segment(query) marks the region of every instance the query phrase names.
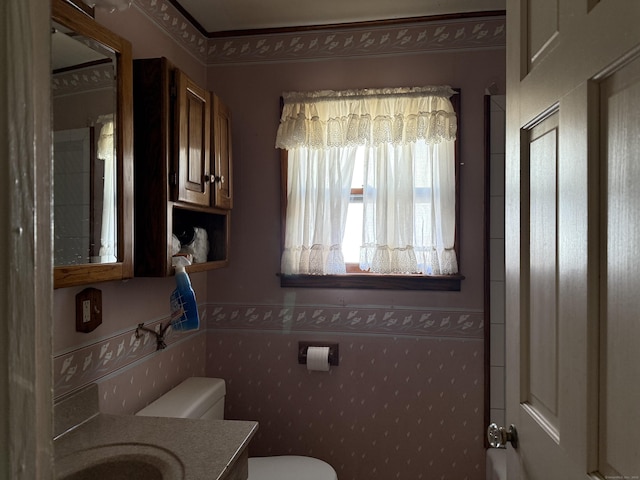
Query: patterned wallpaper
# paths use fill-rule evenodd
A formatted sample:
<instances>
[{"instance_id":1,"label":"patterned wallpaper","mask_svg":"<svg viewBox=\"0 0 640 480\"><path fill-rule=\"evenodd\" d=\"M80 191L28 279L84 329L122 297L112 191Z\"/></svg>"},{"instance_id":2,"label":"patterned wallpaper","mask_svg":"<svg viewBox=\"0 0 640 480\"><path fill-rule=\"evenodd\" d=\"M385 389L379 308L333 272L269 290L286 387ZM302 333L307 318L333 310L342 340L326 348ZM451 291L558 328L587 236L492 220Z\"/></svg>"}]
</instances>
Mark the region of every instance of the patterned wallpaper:
<instances>
[{"instance_id":1,"label":"patterned wallpaper","mask_svg":"<svg viewBox=\"0 0 640 480\"><path fill-rule=\"evenodd\" d=\"M370 307L363 308L290 306L232 306L210 305L200 306L201 322L210 331L231 330L336 333L370 334L466 338L482 340L483 336L483 314L479 312L423 311L407 309L382 309ZM54 356L54 393L56 397L78 389L87 384L107 377L156 354L156 343L153 335L145 331L137 338L135 328L113 334L93 343L64 352L57 352ZM169 328L165 338L167 345L182 342L196 334L192 332L174 332ZM144 326L157 330L167 319L157 319Z\"/></svg>"},{"instance_id":2,"label":"patterned wallpaper","mask_svg":"<svg viewBox=\"0 0 640 480\"><path fill-rule=\"evenodd\" d=\"M260 427L250 446L250 456L289 454L307 455L325 460L335 468L340 480L385 479L401 479L484 480L483 371L483 341L472 336L463 338L363 333L299 332L294 328L289 331L261 330L218 330L214 327L207 332L207 376L223 378L227 381L226 417L232 419L258 420ZM340 350L340 364L327 372L309 371L297 362L298 341L338 341Z\"/></svg>"},{"instance_id":3,"label":"patterned wallpaper","mask_svg":"<svg viewBox=\"0 0 640 480\"><path fill-rule=\"evenodd\" d=\"M193 333L168 333L166 350L157 352L151 334L136 338L134 329L115 333L97 341L54 355L55 397L72 392L89 383L98 383L101 412L131 415L189 376L213 376L227 381L226 418L257 420L261 426L250 446L250 455L300 454L321 458L335 467L340 480L399 479L484 480L484 413L483 316L481 312L313 306L201 305L201 331ZM298 341L332 341L340 344L340 364L327 372L309 371L297 361ZM150 322L151 329L161 321Z\"/></svg>"},{"instance_id":4,"label":"patterned wallpaper","mask_svg":"<svg viewBox=\"0 0 640 480\"><path fill-rule=\"evenodd\" d=\"M285 33L207 38L198 30L167 0L135 0L134 5L161 27L196 58L206 65L255 62L272 62L370 55L393 55L429 51L438 52L456 50L505 48L505 16L426 21L390 26L377 26Z\"/></svg>"},{"instance_id":5,"label":"patterned wallpaper","mask_svg":"<svg viewBox=\"0 0 640 480\"><path fill-rule=\"evenodd\" d=\"M207 376L223 378L227 381L226 416L232 419L258 420L260 427L250 446L250 456L297 454L321 458L334 466L341 480L382 479L427 479L484 480L484 419L483 314L478 312L343 307L211 305L207 325ZM339 342L340 364L327 372L309 371L297 362L298 341Z\"/></svg>"},{"instance_id":6,"label":"patterned wallpaper","mask_svg":"<svg viewBox=\"0 0 640 480\"><path fill-rule=\"evenodd\" d=\"M138 411L163 394L183 381L186 377L201 376L205 375L205 362L206 336L203 332L196 335L190 335L181 341L173 344L170 348L153 354L131 367L104 378L99 382L99 406L101 412L112 414L130 414Z\"/></svg>"},{"instance_id":7,"label":"patterned wallpaper","mask_svg":"<svg viewBox=\"0 0 640 480\"><path fill-rule=\"evenodd\" d=\"M136 367L150 359L161 358L160 363L166 356L167 360L164 364L165 370L180 374L193 369L200 372L204 364L204 343L199 347L198 354L202 357L198 363L190 354L185 358L182 354L185 348L190 348L193 338L202 337L202 332L175 332L169 329L165 336L165 342L169 348L176 345L177 352L182 352L176 357L173 347L157 353L155 335L144 331L138 338L135 327L127 331L114 333L87 345L82 345L69 351L55 353L53 362L54 374L54 397L58 397L81 388L90 383L103 381L124 373L129 369ZM136 395L140 398L147 398L150 393L145 391L143 395L138 388L137 382L132 379L130 385L136 385L129 392L120 392L120 395ZM148 378L164 378L163 365L154 363L158 367L153 370L155 374L145 373ZM145 327L158 330L161 323L165 324L167 319L157 319L145 324ZM129 408L125 408L126 402L116 409L126 413L134 413ZM206 310L201 307L201 319L206 318ZM108 413L115 413L112 409L110 404Z\"/></svg>"}]
</instances>

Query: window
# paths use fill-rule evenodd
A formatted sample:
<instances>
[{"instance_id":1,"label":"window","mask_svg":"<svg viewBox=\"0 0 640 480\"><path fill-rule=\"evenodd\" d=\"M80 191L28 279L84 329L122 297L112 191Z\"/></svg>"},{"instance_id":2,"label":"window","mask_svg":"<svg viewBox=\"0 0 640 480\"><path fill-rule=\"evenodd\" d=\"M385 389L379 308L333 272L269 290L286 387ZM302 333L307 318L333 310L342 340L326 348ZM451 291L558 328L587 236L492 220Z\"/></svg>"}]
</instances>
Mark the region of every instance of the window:
<instances>
[{"instance_id":1,"label":"window","mask_svg":"<svg viewBox=\"0 0 640 480\"><path fill-rule=\"evenodd\" d=\"M455 286L443 289L460 289L455 248L456 215L455 144L457 121L450 97L454 92L448 87L423 87L419 88L361 90L338 92L286 93L276 146L287 151L283 165L286 172L286 207L283 251L281 265L284 285L309 283L320 286L348 286L347 278L357 276L357 287L368 276L367 284L395 285L399 278L425 278L452 281Z\"/></svg>"}]
</instances>

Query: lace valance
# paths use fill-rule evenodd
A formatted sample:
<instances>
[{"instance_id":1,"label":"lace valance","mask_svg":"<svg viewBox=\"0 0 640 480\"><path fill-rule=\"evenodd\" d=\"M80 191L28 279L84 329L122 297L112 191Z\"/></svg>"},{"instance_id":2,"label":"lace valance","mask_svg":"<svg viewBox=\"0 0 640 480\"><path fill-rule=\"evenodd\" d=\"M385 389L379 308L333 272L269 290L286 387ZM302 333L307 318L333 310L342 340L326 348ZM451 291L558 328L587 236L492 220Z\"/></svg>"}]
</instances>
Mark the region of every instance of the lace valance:
<instances>
[{"instance_id":1,"label":"lace valance","mask_svg":"<svg viewBox=\"0 0 640 480\"><path fill-rule=\"evenodd\" d=\"M283 93L284 105L276 140L276 147L290 150L299 147L318 149L369 144L386 144L403 145L422 139L431 144L455 139L457 127L456 116L449 98L455 93L449 86L429 86L408 88L352 90L342 91L291 92Z\"/></svg>"}]
</instances>

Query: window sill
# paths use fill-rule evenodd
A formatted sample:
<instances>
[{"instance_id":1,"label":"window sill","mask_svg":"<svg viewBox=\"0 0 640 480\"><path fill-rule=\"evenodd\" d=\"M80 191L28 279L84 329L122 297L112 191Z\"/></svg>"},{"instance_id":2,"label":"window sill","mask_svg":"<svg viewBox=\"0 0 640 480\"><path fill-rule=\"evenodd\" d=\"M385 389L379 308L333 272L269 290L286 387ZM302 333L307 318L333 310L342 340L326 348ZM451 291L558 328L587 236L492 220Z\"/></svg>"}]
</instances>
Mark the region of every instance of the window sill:
<instances>
[{"instance_id":1,"label":"window sill","mask_svg":"<svg viewBox=\"0 0 640 480\"><path fill-rule=\"evenodd\" d=\"M462 275L425 276L421 275L386 275L364 274L329 275L287 275L279 274L281 287L314 288L335 288L344 289L348 288L361 289L411 290L450 291L461 291L461 281L466 277Z\"/></svg>"}]
</instances>

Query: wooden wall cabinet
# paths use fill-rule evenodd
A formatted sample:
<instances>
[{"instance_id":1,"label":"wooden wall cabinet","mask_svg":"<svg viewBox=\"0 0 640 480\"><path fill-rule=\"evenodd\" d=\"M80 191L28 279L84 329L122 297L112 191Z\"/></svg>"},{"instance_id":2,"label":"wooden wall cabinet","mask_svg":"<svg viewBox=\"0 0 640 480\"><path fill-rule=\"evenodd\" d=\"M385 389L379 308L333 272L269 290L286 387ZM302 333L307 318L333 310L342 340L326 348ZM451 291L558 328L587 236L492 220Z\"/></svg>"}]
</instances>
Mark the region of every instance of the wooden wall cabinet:
<instances>
[{"instance_id":1,"label":"wooden wall cabinet","mask_svg":"<svg viewBox=\"0 0 640 480\"><path fill-rule=\"evenodd\" d=\"M232 191L232 153L231 130L231 111L216 94L212 94L213 104L212 114L213 132L213 141L212 148L214 172L212 180L213 188L213 206L225 209L231 209L233 204Z\"/></svg>"},{"instance_id":2,"label":"wooden wall cabinet","mask_svg":"<svg viewBox=\"0 0 640 480\"><path fill-rule=\"evenodd\" d=\"M210 175L211 157L210 153L211 133L211 96L209 92L195 84L187 75L178 70L173 70L173 88L174 108L175 154L177 161L175 168L176 177L174 186L177 191L177 201L185 202L203 206L209 206L211 193L210 182Z\"/></svg>"},{"instance_id":3,"label":"wooden wall cabinet","mask_svg":"<svg viewBox=\"0 0 640 480\"><path fill-rule=\"evenodd\" d=\"M227 107L214 95L197 85L186 75L164 58L134 60L134 87L135 223L135 276L167 276L173 274L171 251L173 234L190 227L199 227L206 230L209 246L207 261L191 265L187 270L195 272L228 266L232 173L230 114Z\"/></svg>"}]
</instances>

